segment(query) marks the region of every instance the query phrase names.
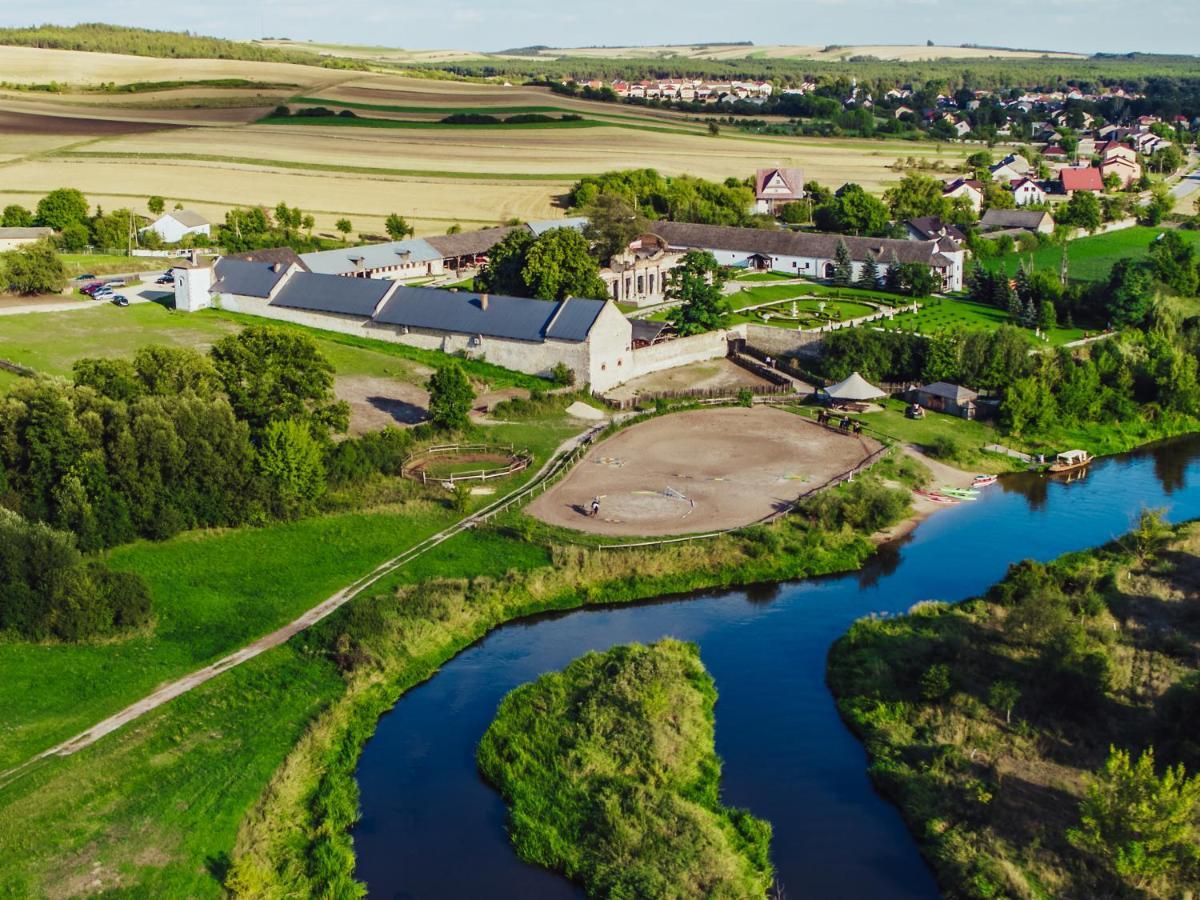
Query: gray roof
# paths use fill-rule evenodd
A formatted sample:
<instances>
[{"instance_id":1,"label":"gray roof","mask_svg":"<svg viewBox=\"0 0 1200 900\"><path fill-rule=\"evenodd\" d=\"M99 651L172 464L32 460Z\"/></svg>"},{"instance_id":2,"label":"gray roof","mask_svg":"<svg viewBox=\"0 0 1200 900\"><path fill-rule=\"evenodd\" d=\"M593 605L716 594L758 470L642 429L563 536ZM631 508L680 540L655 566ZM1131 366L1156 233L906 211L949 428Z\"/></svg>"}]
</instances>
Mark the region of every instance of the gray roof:
<instances>
[{"instance_id":1,"label":"gray roof","mask_svg":"<svg viewBox=\"0 0 1200 900\"><path fill-rule=\"evenodd\" d=\"M437 258L449 258L487 253L493 247L511 232L523 226L498 226L473 231L429 237L425 239L437 254Z\"/></svg>"},{"instance_id":2,"label":"gray roof","mask_svg":"<svg viewBox=\"0 0 1200 900\"><path fill-rule=\"evenodd\" d=\"M577 216L560 219L530 221L526 223L527 227L535 236L539 236L547 231L557 228L570 228L581 231L588 223L588 218L584 216Z\"/></svg>"},{"instance_id":3,"label":"gray roof","mask_svg":"<svg viewBox=\"0 0 1200 900\"><path fill-rule=\"evenodd\" d=\"M985 231L1002 228L1036 229L1050 213L1045 211L1031 210L1015 210L990 208L984 214L980 221L980 228Z\"/></svg>"},{"instance_id":4,"label":"gray roof","mask_svg":"<svg viewBox=\"0 0 1200 900\"><path fill-rule=\"evenodd\" d=\"M667 326L667 322L645 319L631 319L631 337L633 341L654 342Z\"/></svg>"},{"instance_id":5,"label":"gray roof","mask_svg":"<svg viewBox=\"0 0 1200 900\"><path fill-rule=\"evenodd\" d=\"M229 258L222 258L215 263L215 280L210 292L264 298L270 296L271 292L288 271L288 267L279 263L269 264Z\"/></svg>"},{"instance_id":6,"label":"gray roof","mask_svg":"<svg viewBox=\"0 0 1200 900\"><path fill-rule=\"evenodd\" d=\"M579 298L567 298L560 306L546 331L546 338L566 341L581 342L585 340L605 304L603 300Z\"/></svg>"},{"instance_id":7,"label":"gray roof","mask_svg":"<svg viewBox=\"0 0 1200 900\"><path fill-rule=\"evenodd\" d=\"M305 272L310 270L296 251L289 247L277 247L275 248L258 249L236 253L225 254L226 259L238 259L253 262L270 264L282 263L286 266L293 265Z\"/></svg>"},{"instance_id":8,"label":"gray roof","mask_svg":"<svg viewBox=\"0 0 1200 900\"><path fill-rule=\"evenodd\" d=\"M374 317L376 322L398 326L543 343L547 338L575 342L585 340L605 301L576 299L560 302L444 290L435 288L399 286ZM483 299L487 295L486 310Z\"/></svg>"},{"instance_id":9,"label":"gray roof","mask_svg":"<svg viewBox=\"0 0 1200 900\"><path fill-rule=\"evenodd\" d=\"M301 258L312 272L323 274L339 275L357 271L379 269L411 262L427 262L442 259L443 255L424 239L416 238L407 240L357 246L302 254Z\"/></svg>"},{"instance_id":10,"label":"gray roof","mask_svg":"<svg viewBox=\"0 0 1200 900\"><path fill-rule=\"evenodd\" d=\"M944 382L935 382L919 388L920 392L950 400L960 404L977 399L978 393L968 388Z\"/></svg>"},{"instance_id":11,"label":"gray roof","mask_svg":"<svg viewBox=\"0 0 1200 900\"><path fill-rule=\"evenodd\" d=\"M665 239L671 247L679 249L691 248L754 253L776 256L790 256L833 260L840 241L845 242L853 260L865 261L870 253L882 264L890 262L893 252L900 263L917 262L932 265L939 250L938 242L851 236L825 233L795 232L779 229L759 229L660 221L652 224L653 232Z\"/></svg>"},{"instance_id":12,"label":"gray roof","mask_svg":"<svg viewBox=\"0 0 1200 900\"><path fill-rule=\"evenodd\" d=\"M380 301L396 286L393 281L299 272L293 275L268 305L311 311L371 317Z\"/></svg>"},{"instance_id":13,"label":"gray roof","mask_svg":"<svg viewBox=\"0 0 1200 900\"><path fill-rule=\"evenodd\" d=\"M48 227L0 227L0 239L35 239L52 236L54 232L52 228Z\"/></svg>"},{"instance_id":14,"label":"gray roof","mask_svg":"<svg viewBox=\"0 0 1200 900\"><path fill-rule=\"evenodd\" d=\"M199 227L211 224L208 220L194 211L186 210L175 210L164 214L161 218L171 218L188 228Z\"/></svg>"}]
</instances>

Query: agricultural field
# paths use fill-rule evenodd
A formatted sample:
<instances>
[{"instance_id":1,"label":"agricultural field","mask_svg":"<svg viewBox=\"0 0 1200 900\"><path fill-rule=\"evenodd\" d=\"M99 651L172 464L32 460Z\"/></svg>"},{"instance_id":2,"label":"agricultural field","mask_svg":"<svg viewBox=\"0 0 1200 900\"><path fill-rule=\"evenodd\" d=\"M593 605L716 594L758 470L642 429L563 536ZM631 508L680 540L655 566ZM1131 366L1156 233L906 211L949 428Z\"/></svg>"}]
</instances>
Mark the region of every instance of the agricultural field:
<instances>
[{"instance_id":1,"label":"agricultural field","mask_svg":"<svg viewBox=\"0 0 1200 900\"><path fill-rule=\"evenodd\" d=\"M1141 258L1147 254L1152 243L1165 229L1140 226L1127 229L1078 239L1067 243L1069 278L1082 281L1101 281L1106 279L1113 264L1121 258ZM1036 269L1048 269L1057 273L1060 267L1062 250L1059 245L1047 245L1030 254L1018 254L1002 260L987 260L982 263L992 270L1003 268L1012 273L1019 265L1031 260ZM1200 247L1200 232L1180 230L1179 235L1186 241Z\"/></svg>"},{"instance_id":2,"label":"agricultural field","mask_svg":"<svg viewBox=\"0 0 1200 900\"><path fill-rule=\"evenodd\" d=\"M899 179L895 161L907 157L952 168L964 157L965 148L913 142L754 136L726 129L718 136L709 135L703 123L681 113L592 102L554 94L545 88L428 79L289 64L219 60L175 60L166 74L161 59L0 46L0 70L9 84L66 84L65 93L0 89L0 201L30 204L52 188L72 185L106 208L128 205L141 212L145 198L155 193L218 221L234 205L290 203L314 215L320 232L330 234L337 219L349 217L356 233L379 234L389 212L403 214L420 234L440 233L456 223L467 229L509 220L554 218L563 214L562 197L580 175L633 167L653 167L669 175L685 173L716 180L748 177L757 166L802 166L807 177L835 187L852 180L874 191ZM504 116L525 112L581 115L583 123L557 123L549 127L482 127L443 125L437 120L456 111ZM256 124L280 104L345 109L389 127L360 127L343 118L336 129L296 120L283 124Z\"/></svg>"}]
</instances>

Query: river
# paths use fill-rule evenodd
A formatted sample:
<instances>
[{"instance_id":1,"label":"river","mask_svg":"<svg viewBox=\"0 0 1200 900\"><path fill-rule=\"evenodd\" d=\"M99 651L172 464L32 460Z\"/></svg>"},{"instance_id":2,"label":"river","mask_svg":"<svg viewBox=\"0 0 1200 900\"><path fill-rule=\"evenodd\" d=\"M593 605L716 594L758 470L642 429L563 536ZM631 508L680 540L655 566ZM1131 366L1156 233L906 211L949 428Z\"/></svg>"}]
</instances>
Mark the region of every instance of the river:
<instances>
[{"instance_id":1,"label":"river","mask_svg":"<svg viewBox=\"0 0 1200 900\"><path fill-rule=\"evenodd\" d=\"M935 898L938 890L895 808L875 794L867 777L864 751L839 718L824 679L827 651L855 619L871 613L898 613L927 598L952 601L980 594L1004 575L1009 564L1028 557L1042 560L1104 543L1128 530L1142 507L1166 507L1173 522L1200 516L1200 435L1097 462L1084 479L1068 484L1029 475L1010 476L984 491L980 500L942 509L896 545L886 545L864 570L853 574L663 599L635 605L587 609L513 623L497 630L452 660L431 680L406 694L380 722L357 768L363 815L354 832L358 878L366 882L373 897L436 898L579 898L581 891L556 874L521 863L506 838L504 801L477 775L474 751L505 693L547 671L560 669L582 653L632 641L651 642L667 636L695 642L717 686L716 748L723 761L723 800L769 820L773 826L772 858L788 898Z\"/></svg>"}]
</instances>

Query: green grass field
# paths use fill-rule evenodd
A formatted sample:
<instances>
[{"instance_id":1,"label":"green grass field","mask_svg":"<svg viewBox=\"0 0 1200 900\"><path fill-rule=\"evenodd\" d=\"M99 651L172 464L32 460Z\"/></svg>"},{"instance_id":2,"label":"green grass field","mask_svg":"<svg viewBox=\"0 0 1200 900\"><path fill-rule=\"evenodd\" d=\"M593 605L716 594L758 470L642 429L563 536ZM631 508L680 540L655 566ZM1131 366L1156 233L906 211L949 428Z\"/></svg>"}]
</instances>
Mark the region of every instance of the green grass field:
<instances>
[{"instance_id":1,"label":"green grass field","mask_svg":"<svg viewBox=\"0 0 1200 900\"><path fill-rule=\"evenodd\" d=\"M182 314L150 302L121 309L105 303L86 310L5 317L0 328L0 359L22 364L45 374L69 376L73 362L82 357L128 357L141 347L152 344L193 347L202 350L244 326L266 324L302 331L314 338L339 375L365 375L390 378L415 384L423 384L432 368L445 362L446 356L438 352L216 310ZM498 387L546 387L546 381L479 361L461 360L463 367L473 379ZM0 379L0 392L15 382L15 377Z\"/></svg>"},{"instance_id":2,"label":"green grass field","mask_svg":"<svg viewBox=\"0 0 1200 900\"><path fill-rule=\"evenodd\" d=\"M1106 279L1113 264L1121 258L1141 258L1147 254L1152 243L1165 229L1137 226L1124 230L1081 238L1067 244L1069 278L1082 281L1101 281ZM1000 260L985 260L982 264L991 270L1003 269L1011 274L1022 264L1031 261L1037 270L1047 269L1056 273L1060 270L1062 250L1060 246L1048 245L1028 254L1015 254ZM1179 230L1178 234L1186 241L1200 248L1200 232Z\"/></svg>"},{"instance_id":3,"label":"green grass field","mask_svg":"<svg viewBox=\"0 0 1200 900\"><path fill-rule=\"evenodd\" d=\"M923 334L933 335L958 329L973 330L993 330L1005 324L1014 324L1006 311L962 297L947 297L925 300L919 312L898 314L885 327L910 331L916 330ZM1028 332L1031 343L1041 346L1057 346L1083 338L1085 330L1080 328L1055 327L1047 331L1048 341L1037 341L1032 331Z\"/></svg>"}]
</instances>

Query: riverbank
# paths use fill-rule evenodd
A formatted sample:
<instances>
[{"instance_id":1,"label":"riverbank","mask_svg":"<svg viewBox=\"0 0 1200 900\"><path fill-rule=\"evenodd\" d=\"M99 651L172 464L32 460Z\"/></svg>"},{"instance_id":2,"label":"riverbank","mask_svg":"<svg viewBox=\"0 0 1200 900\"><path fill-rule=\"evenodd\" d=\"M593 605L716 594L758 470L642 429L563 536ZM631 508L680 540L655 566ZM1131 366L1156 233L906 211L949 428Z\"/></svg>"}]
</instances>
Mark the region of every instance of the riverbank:
<instances>
[{"instance_id":1,"label":"riverbank","mask_svg":"<svg viewBox=\"0 0 1200 900\"><path fill-rule=\"evenodd\" d=\"M828 680L842 717L868 750L872 782L899 808L947 897L1042 896L1185 896L1200 888L1197 873L1154 842L1143 845L1144 857L1115 864L1114 854L1131 849L1121 841L1152 840L1144 830L1160 820L1157 812L1102 844L1110 855L1073 837L1087 785L1114 747L1137 753L1154 746L1159 766L1183 763L1193 775L1200 764L1193 716L1200 707L1200 632L1196 586L1200 576L1200 530L1194 523L1172 528L1145 514L1135 531L1100 549L1072 554L1045 565L1023 562L983 597L951 604L923 604L896 618L858 620L829 652Z\"/></svg>"},{"instance_id":2,"label":"riverbank","mask_svg":"<svg viewBox=\"0 0 1200 900\"><path fill-rule=\"evenodd\" d=\"M354 771L363 745L373 735L377 720L408 690L433 675L441 665L503 623L544 613L600 604L621 604L701 590L857 571L876 549L866 535L894 525L910 512L908 487L885 488L884 479L900 484L914 477L913 468L891 458L880 463L877 472L809 501L798 513L772 524L702 542L615 551L552 543L548 547L550 564L478 578L468 566L462 578L419 578L347 608L306 636L314 652L335 654L346 684L345 692L315 719L241 826L226 887L234 893L249 896L266 890L304 894L352 887L354 856L348 830L357 817L358 797ZM536 531L524 517L515 516L494 532L478 532L471 540L489 539L492 558L503 559L505 542L526 543ZM433 555L424 561L431 571L461 571L465 567Z\"/></svg>"}]
</instances>

